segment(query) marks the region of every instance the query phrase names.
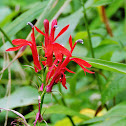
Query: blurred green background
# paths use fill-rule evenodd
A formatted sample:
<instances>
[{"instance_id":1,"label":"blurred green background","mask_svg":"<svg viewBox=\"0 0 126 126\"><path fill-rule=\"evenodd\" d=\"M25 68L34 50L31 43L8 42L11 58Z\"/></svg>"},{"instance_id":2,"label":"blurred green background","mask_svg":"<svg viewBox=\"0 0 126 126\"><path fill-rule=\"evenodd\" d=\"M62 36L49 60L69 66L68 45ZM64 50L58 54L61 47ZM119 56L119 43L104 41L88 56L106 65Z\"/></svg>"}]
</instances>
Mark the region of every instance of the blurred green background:
<instances>
[{"instance_id":1,"label":"blurred green background","mask_svg":"<svg viewBox=\"0 0 126 126\"><path fill-rule=\"evenodd\" d=\"M60 86L60 84L54 86L52 94L46 94L44 101L43 117L47 122L49 126L53 125L58 126L72 126L66 115L72 116L76 125L89 126L105 126L103 125L112 126L125 126L126 122L126 84L126 64L126 15L126 0L84 0L85 4L84 4L87 17L87 20L85 19L84 10L80 0L0 0L0 108L8 108L13 109L21 113L26 117L28 124L32 126L38 109L38 88L41 84L40 78L42 77L41 73L36 74L30 66L33 66L33 61L30 48L27 47L22 56L12 63L11 66L8 66L17 53L18 52L5 52L9 47L13 47L12 40L18 38L30 40L29 34L31 29L27 24L27 22L31 22L43 31L43 23L44 19L47 19L51 22L55 17L58 21L58 28L56 31L56 35L66 25L70 24L69 28L62 36L57 39L57 42L62 44L69 49L68 39L71 33L74 42L78 39L83 39L85 44L78 44L73 53L74 56L80 57L89 62L93 67L89 70L96 71L94 75L86 73L86 75L80 67L73 62L69 62L68 68L76 72L76 74L66 73L67 77L67 90ZM0 113L0 126L6 125L10 126L10 123L18 116L13 113L4 111ZM44 55L40 45L44 40L42 36L36 32L36 40L38 47L39 54ZM93 48L94 57L92 57L91 52L86 24L86 20L90 31L91 40ZM60 103L63 96L67 104L66 108ZM110 29L112 35L107 31L106 24L103 20L106 20ZM97 111L101 117L96 117L94 116ZM47 124L43 123L38 124L38 126ZM61 87L62 92L58 91Z\"/></svg>"}]
</instances>

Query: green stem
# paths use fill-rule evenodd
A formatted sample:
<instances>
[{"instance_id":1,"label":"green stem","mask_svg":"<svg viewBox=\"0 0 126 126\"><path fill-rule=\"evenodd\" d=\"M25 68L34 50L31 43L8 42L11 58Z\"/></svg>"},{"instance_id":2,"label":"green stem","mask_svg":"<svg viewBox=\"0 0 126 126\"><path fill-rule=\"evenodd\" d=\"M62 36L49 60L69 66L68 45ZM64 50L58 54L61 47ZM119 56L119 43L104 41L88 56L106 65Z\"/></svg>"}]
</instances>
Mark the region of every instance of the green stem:
<instances>
[{"instance_id":1,"label":"green stem","mask_svg":"<svg viewBox=\"0 0 126 126\"><path fill-rule=\"evenodd\" d=\"M71 116L67 115L66 115L69 119L71 122L73 126L75 126L74 122L73 121ZM62 100L61 98L63 105L67 107L66 103L63 97L62 96Z\"/></svg>"},{"instance_id":2,"label":"green stem","mask_svg":"<svg viewBox=\"0 0 126 126\"><path fill-rule=\"evenodd\" d=\"M84 16L85 24L87 31L88 34L89 44L91 52L92 58L96 58L95 57L92 45L91 37L88 23L88 19L87 18L85 6L83 0L81 0L81 3L83 7L83 12ZM101 86L99 80L100 82L99 76L98 78L98 73L95 72L95 75L93 76L95 76L98 83L98 86L101 93Z\"/></svg>"},{"instance_id":3,"label":"green stem","mask_svg":"<svg viewBox=\"0 0 126 126\"><path fill-rule=\"evenodd\" d=\"M11 43L11 40L1 27L0 26L0 30L10 43Z\"/></svg>"},{"instance_id":4,"label":"green stem","mask_svg":"<svg viewBox=\"0 0 126 126\"><path fill-rule=\"evenodd\" d=\"M66 115L69 119L71 122L73 126L75 126L75 125L73 121L71 116L67 115ZM66 103L63 96L62 96L61 100L63 105L67 107ZM61 87L59 83L59 91L62 93Z\"/></svg>"},{"instance_id":5,"label":"green stem","mask_svg":"<svg viewBox=\"0 0 126 126\"><path fill-rule=\"evenodd\" d=\"M75 125L71 117L72 116L67 115L67 116L71 122L73 126L75 126Z\"/></svg>"},{"instance_id":6,"label":"green stem","mask_svg":"<svg viewBox=\"0 0 126 126\"><path fill-rule=\"evenodd\" d=\"M46 88L44 87L41 97L41 102L40 109L40 113L42 111L42 107L44 99L44 97L46 93ZM46 76L48 72L48 67L46 67L44 75L44 83L43 81L44 85L46 85Z\"/></svg>"},{"instance_id":7,"label":"green stem","mask_svg":"<svg viewBox=\"0 0 126 126\"><path fill-rule=\"evenodd\" d=\"M87 30L89 42L89 44L90 47L92 58L96 57L94 55L94 53L92 45L91 37L88 23L88 19L87 18L85 6L83 0L81 0L82 5L83 7L83 11L85 24Z\"/></svg>"},{"instance_id":8,"label":"green stem","mask_svg":"<svg viewBox=\"0 0 126 126\"><path fill-rule=\"evenodd\" d=\"M44 97L46 93L46 89L45 87L41 96L41 103L40 108L40 112L42 112L42 107L44 99Z\"/></svg>"}]
</instances>

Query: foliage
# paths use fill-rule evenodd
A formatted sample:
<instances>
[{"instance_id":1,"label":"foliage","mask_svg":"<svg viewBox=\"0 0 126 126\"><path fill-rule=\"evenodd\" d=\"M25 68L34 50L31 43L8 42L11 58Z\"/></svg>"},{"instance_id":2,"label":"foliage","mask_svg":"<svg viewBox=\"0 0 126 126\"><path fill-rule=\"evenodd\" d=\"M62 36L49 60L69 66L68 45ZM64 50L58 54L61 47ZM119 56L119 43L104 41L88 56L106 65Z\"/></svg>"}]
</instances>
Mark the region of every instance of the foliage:
<instances>
[{"instance_id":1,"label":"foliage","mask_svg":"<svg viewBox=\"0 0 126 126\"><path fill-rule=\"evenodd\" d=\"M55 41L70 50L69 43L69 36L72 35L73 44L79 39L83 40L85 44L78 43L73 53L74 58L79 57L92 65L92 67L88 70L96 72L94 74L84 73L80 66L71 61L68 65L69 69L75 72L75 74L65 72L66 76L66 85L68 89L64 89L59 83L54 86L51 93L46 93L44 97L43 106L41 111L43 119L47 122L49 126L53 125L58 126L73 126L70 120L70 117L77 126L102 126L106 125L111 126L125 126L126 122L125 112L126 110L126 76L126 36L126 19L125 15L126 9L126 4L125 0L48 0L12 0L1 0L0 3L0 66L0 108L4 108L0 114L0 124L1 126L5 124L9 126L11 122L15 120L18 115L17 115L11 111L5 111L6 109L11 110L13 109L21 113L27 120L28 125L33 125L38 111L38 96L41 95L39 91L45 75L42 72L34 73L34 63L32 57L32 52L28 46L23 52L19 51L15 52L6 52L5 50L12 47L16 47L12 43L12 39L24 39L31 41L30 36L32 32L30 26L27 26L27 22L31 22L41 30L44 31L44 27L43 23L44 19L48 19L50 22L54 19L58 19L58 29L56 29L56 36L65 26L69 24L68 30ZM35 30L36 43L39 54L43 54L41 58L44 58L44 52L41 45L45 38L36 31ZM43 121L36 125L45 125L47 124ZM18 56L19 58L15 60L15 56ZM22 124L20 119L21 122L16 122L17 124ZM90 44L90 40L92 45L92 50ZM93 51L94 56L91 55ZM44 67L41 68L46 71ZM64 101L66 104L64 107Z\"/></svg>"}]
</instances>

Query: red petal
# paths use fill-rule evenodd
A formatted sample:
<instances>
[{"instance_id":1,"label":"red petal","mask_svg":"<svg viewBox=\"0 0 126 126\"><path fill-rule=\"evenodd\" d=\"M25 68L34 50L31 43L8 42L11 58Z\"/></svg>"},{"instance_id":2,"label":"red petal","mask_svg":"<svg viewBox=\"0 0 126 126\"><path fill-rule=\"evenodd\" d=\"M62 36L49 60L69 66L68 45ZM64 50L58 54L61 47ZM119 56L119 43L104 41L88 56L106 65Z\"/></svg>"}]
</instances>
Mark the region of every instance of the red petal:
<instances>
[{"instance_id":1,"label":"red petal","mask_svg":"<svg viewBox=\"0 0 126 126\"><path fill-rule=\"evenodd\" d=\"M72 36L70 35L69 40L69 44L72 51Z\"/></svg>"},{"instance_id":2,"label":"red petal","mask_svg":"<svg viewBox=\"0 0 126 126\"><path fill-rule=\"evenodd\" d=\"M72 71L67 68L64 69L70 73L74 73L74 74L76 73Z\"/></svg>"},{"instance_id":3,"label":"red petal","mask_svg":"<svg viewBox=\"0 0 126 126\"><path fill-rule=\"evenodd\" d=\"M49 44L47 47L46 51L45 52L45 57L47 57L47 63L48 67L52 67L51 66L53 62L53 48L52 44Z\"/></svg>"},{"instance_id":4,"label":"red petal","mask_svg":"<svg viewBox=\"0 0 126 126\"><path fill-rule=\"evenodd\" d=\"M54 43L53 46L53 51L57 50L61 52L63 54L69 57L71 57L72 56L69 50L68 50L64 47L57 43Z\"/></svg>"},{"instance_id":5,"label":"red petal","mask_svg":"<svg viewBox=\"0 0 126 126\"><path fill-rule=\"evenodd\" d=\"M35 26L34 26L37 31L43 35L47 37L48 37L48 36Z\"/></svg>"},{"instance_id":6,"label":"red petal","mask_svg":"<svg viewBox=\"0 0 126 126\"><path fill-rule=\"evenodd\" d=\"M77 43L78 42L75 42L71 50L71 54L72 53Z\"/></svg>"},{"instance_id":7,"label":"red petal","mask_svg":"<svg viewBox=\"0 0 126 126\"><path fill-rule=\"evenodd\" d=\"M83 66L83 65L75 61L77 63L78 63L78 65L85 71L83 72L87 72L93 74L95 72L90 71Z\"/></svg>"},{"instance_id":8,"label":"red petal","mask_svg":"<svg viewBox=\"0 0 126 126\"><path fill-rule=\"evenodd\" d=\"M66 85L66 81L65 74L63 72L62 75L63 76L61 82L62 80L62 83L63 87L67 89Z\"/></svg>"},{"instance_id":9,"label":"red petal","mask_svg":"<svg viewBox=\"0 0 126 126\"><path fill-rule=\"evenodd\" d=\"M51 55L47 56L47 63L48 67L51 67L53 63L53 52Z\"/></svg>"},{"instance_id":10,"label":"red petal","mask_svg":"<svg viewBox=\"0 0 126 126\"><path fill-rule=\"evenodd\" d=\"M46 18L43 23L44 25L45 30L45 34L47 34L48 36L49 30L49 22Z\"/></svg>"},{"instance_id":11,"label":"red petal","mask_svg":"<svg viewBox=\"0 0 126 126\"><path fill-rule=\"evenodd\" d=\"M34 32L34 28L33 26L31 36L32 42L36 47L35 37Z\"/></svg>"},{"instance_id":12,"label":"red petal","mask_svg":"<svg viewBox=\"0 0 126 126\"><path fill-rule=\"evenodd\" d=\"M45 31L46 36L45 36L45 46L46 48L49 43L49 38L46 37L47 36L49 36L49 22L46 18L43 23L44 25Z\"/></svg>"},{"instance_id":13,"label":"red petal","mask_svg":"<svg viewBox=\"0 0 126 126\"><path fill-rule=\"evenodd\" d=\"M19 46L10 48L5 51L16 51L22 47L23 46L25 45L21 45Z\"/></svg>"},{"instance_id":14,"label":"red petal","mask_svg":"<svg viewBox=\"0 0 126 126\"><path fill-rule=\"evenodd\" d=\"M50 79L54 74L57 67L55 66L53 66L49 71L47 74L47 78Z\"/></svg>"},{"instance_id":15,"label":"red petal","mask_svg":"<svg viewBox=\"0 0 126 126\"><path fill-rule=\"evenodd\" d=\"M42 61L42 63L45 67L46 64L46 61Z\"/></svg>"},{"instance_id":16,"label":"red petal","mask_svg":"<svg viewBox=\"0 0 126 126\"><path fill-rule=\"evenodd\" d=\"M46 55L47 57L52 54L53 50L53 45L51 44L49 44L46 49L45 53L45 57Z\"/></svg>"},{"instance_id":17,"label":"red petal","mask_svg":"<svg viewBox=\"0 0 126 126\"><path fill-rule=\"evenodd\" d=\"M57 25L57 19L54 19L51 24L51 31L54 27L54 25Z\"/></svg>"},{"instance_id":18,"label":"red petal","mask_svg":"<svg viewBox=\"0 0 126 126\"><path fill-rule=\"evenodd\" d=\"M69 25L68 25L64 27L59 33L54 40L54 41L60 36L68 29Z\"/></svg>"},{"instance_id":19,"label":"red petal","mask_svg":"<svg viewBox=\"0 0 126 126\"><path fill-rule=\"evenodd\" d=\"M54 50L53 48L54 54L57 60L61 62L63 58L63 55L60 51L60 50L54 48Z\"/></svg>"},{"instance_id":20,"label":"red petal","mask_svg":"<svg viewBox=\"0 0 126 126\"><path fill-rule=\"evenodd\" d=\"M75 61L75 62L84 66L90 68L91 66L89 63L82 59L78 58L72 58L71 60Z\"/></svg>"},{"instance_id":21,"label":"red petal","mask_svg":"<svg viewBox=\"0 0 126 126\"><path fill-rule=\"evenodd\" d=\"M32 51L32 53L34 64L35 72L38 72L38 69L41 70L41 64L39 62L39 56L37 52L36 46L32 45L34 46L30 46Z\"/></svg>"},{"instance_id":22,"label":"red petal","mask_svg":"<svg viewBox=\"0 0 126 126\"><path fill-rule=\"evenodd\" d=\"M53 84L54 86L55 81L57 78L57 74L55 74L52 79L49 85L46 86L46 92L51 92L52 90Z\"/></svg>"},{"instance_id":23,"label":"red petal","mask_svg":"<svg viewBox=\"0 0 126 126\"><path fill-rule=\"evenodd\" d=\"M80 67L85 71L83 72L87 72L93 74L95 73L87 69L80 64L79 63Z\"/></svg>"},{"instance_id":24,"label":"red petal","mask_svg":"<svg viewBox=\"0 0 126 126\"><path fill-rule=\"evenodd\" d=\"M48 77L50 79L53 75L57 67L56 65L58 61L59 60L55 59L52 66L50 68L49 66L49 71L47 75L47 79Z\"/></svg>"},{"instance_id":25,"label":"red petal","mask_svg":"<svg viewBox=\"0 0 126 126\"><path fill-rule=\"evenodd\" d=\"M70 57L66 57L60 67L62 69L64 69L70 61Z\"/></svg>"},{"instance_id":26,"label":"red petal","mask_svg":"<svg viewBox=\"0 0 126 126\"><path fill-rule=\"evenodd\" d=\"M12 44L15 45L27 44L29 42L27 40L23 39L14 39L13 41L12 39Z\"/></svg>"},{"instance_id":27,"label":"red petal","mask_svg":"<svg viewBox=\"0 0 126 126\"><path fill-rule=\"evenodd\" d=\"M54 40L54 38L55 30L56 28L53 26L57 25L57 20L55 18L52 22L51 27L50 38L51 44Z\"/></svg>"}]
</instances>

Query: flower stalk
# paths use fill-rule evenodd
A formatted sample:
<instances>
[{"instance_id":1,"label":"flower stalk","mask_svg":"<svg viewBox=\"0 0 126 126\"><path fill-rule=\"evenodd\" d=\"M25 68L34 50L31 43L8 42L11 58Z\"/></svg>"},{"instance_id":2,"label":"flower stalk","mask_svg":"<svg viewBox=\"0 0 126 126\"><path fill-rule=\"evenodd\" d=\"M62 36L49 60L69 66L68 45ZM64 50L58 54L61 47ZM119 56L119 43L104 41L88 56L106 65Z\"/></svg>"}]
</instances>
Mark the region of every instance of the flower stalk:
<instances>
[{"instance_id":1,"label":"flower stalk","mask_svg":"<svg viewBox=\"0 0 126 126\"><path fill-rule=\"evenodd\" d=\"M43 104L45 93L46 95L46 88L44 88L44 89L41 96L41 101L40 108L40 112L41 114Z\"/></svg>"}]
</instances>

